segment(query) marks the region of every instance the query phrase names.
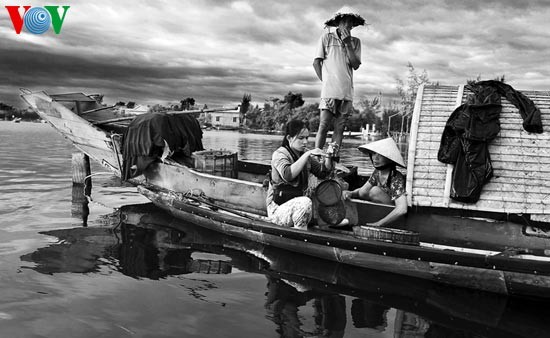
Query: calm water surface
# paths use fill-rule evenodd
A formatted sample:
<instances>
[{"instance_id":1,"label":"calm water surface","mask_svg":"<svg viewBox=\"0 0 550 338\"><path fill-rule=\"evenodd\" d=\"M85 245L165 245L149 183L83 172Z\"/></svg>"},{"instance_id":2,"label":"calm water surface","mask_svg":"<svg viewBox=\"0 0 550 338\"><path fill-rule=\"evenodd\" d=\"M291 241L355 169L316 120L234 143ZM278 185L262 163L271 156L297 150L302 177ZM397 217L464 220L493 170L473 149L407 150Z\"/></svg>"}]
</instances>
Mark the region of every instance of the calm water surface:
<instances>
[{"instance_id":1,"label":"calm water surface","mask_svg":"<svg viewBox=\"0 0 550 338\"><path fill-rule=\"evenodd\" d=\"M174 219L151 205L131 187L122 185L102 167L93 165L92 201L86 203L71 182L71 155L75 148L46 124L0 122L0 322L0 337L423 337L547 337L550 330L548 304L507 299L493 295L443 287L424 282L349 267L229 238ZM206 148L223 148L240 151L240 158L268 161L273 150L280 144L281 136L273 136L212 131L205 133L204 143ZM344 163L367 168L370 163L355 149L362 141L346 140L342 156ZM89 210L87 221L83 221L83 210Z\"/></svg>"}]
</instances>

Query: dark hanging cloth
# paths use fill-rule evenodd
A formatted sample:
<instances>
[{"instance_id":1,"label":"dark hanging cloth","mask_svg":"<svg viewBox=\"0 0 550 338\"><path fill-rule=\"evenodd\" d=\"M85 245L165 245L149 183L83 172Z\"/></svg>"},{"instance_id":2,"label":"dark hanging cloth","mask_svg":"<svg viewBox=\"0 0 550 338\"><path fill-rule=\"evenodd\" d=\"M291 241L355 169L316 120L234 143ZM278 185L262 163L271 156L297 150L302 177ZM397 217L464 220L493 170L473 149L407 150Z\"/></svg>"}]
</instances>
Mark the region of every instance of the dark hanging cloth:
<instances>
[{"instance_id":1,"label":"dark hanging cloth","mask_svg":"<svg viewBox=\"0 0 550 338\"><path fill-rule=\"evenodd\" d=\"M515 90L509 85L499 81L491 80L486 81L481 81L476 83L476 86L487 86L493 88L502 96L503 96L518 109L523 121L523 127L527 132L536 133L543 133L541 114L540 110L535 105L533 101L520 92Z\"/></svg>"},{"instance_id":2,"label":"dark hanging cloth","mask_svg":"<svg viewBox=\"0 0 550 338\"><path fill-rule=\"evenodd\" d=\"M123 148L123 180L125 180L140 175L147 166L161 157L165 146L165 141L174 153L186 156L190 156L192 152L197 151L204 150L202 142L202 131L199 123L195 117L191 114L181 114L173 115L158 113L147 113L136 117L129 126L124 135Z\"/></svg>"},{"instance_id":3,"label":"dark hanging cloth","mask_svg":"<svg viewBox=\"0 0 550 338\"><path fill-rule=\"evenodd\" d=\"M454 164L453 177L450 197L455 200L466 203L473 203L478 202L483 185L487 183L493 175L493 169L488 148L489 143L496 137L500 130L501 95L505 97L518 109L523 121L523 128L529 132L542 133L542 123L540 111L530 99L507 84L498 81L490 80L467 85L466 88L473 92L468 98L467 102L456 108L448 119L442 135L437 159L443 163Z\"/></svg>"}]
</instances>

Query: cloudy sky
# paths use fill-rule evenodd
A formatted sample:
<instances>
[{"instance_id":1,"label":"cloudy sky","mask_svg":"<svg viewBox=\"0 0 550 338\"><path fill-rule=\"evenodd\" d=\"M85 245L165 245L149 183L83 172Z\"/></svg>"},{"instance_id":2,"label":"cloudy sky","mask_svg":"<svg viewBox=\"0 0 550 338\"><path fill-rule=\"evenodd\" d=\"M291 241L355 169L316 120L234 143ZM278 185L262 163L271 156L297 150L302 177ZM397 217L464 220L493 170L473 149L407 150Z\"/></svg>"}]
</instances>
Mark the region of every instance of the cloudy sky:
<instances>
[{"instance_id":1,"label":"cloudy sky","mask_svg":"<svg viewBox=\"0 0 550 338\"><path fill-rule=\"evenodd\" d=\"M371 96L380 91L386 96L396 95L396 77L406 79L408 61L419 71L426 70L431 81L455 85L464 83L469 79L491 79L504 74L508 83L517 89L550 90L550 0L371 0L329 1L289 0L267 1L254 0L232 1L210 0L177 1L109 0L81 1L3 0L0 13L0 102L23 107L18 95L20 87L52 93L82 91L86 93L104 93L106 103L131 100L146 104L175 102L188 96L212 106L236 104L245 92L252 94L253 101L261 104L271 97L281 97L289 91L301 93L308 103L315 102L320 92L320 83L311 67L317 42L324 29L324 23L342 5L350 5L360 12L370 25L353 29L352 34L362 40L362 65L355 73L355 95L357 99ZM16 34L4 5L28 5L35 7L47 5L70 5L60 35L51 30L41 35L31 34L24 29L20 35Z\"/></svg>"}]
</instances>

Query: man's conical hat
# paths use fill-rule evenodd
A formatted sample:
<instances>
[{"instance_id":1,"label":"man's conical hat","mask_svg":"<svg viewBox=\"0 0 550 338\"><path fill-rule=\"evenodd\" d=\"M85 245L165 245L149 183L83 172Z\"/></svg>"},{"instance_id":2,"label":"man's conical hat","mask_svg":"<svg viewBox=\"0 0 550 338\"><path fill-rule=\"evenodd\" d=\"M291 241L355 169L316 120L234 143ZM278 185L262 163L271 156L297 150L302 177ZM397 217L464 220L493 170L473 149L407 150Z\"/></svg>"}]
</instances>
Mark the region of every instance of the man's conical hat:
<instances>
[{"instance_id":1,"label":"man's conical hat","mask_svg":"<svg viewBox=\"0 0 550 338\"><path fill-rule=\"evenodd\" d=\"M325 26L327 26L338 27L338 23L342 16L350 16L354 18L353 27L366 24L365 23L365 19L354 9L348 6L344 6L337 11L335 13L330 19L325 22Z\"/></svg>"},{"instance_id":2,"label":"man's conical hat","mask_svg":"<svg viewBox=\"0 0 550 338\"><path fill-rule=\"evenodd\" d=\"M377 153L389 159L402 167L406 167L402 156L394 140L390 137L366 144L358 147L359 150L367 154L373 152Z\"/></svg>"}]
</instances>

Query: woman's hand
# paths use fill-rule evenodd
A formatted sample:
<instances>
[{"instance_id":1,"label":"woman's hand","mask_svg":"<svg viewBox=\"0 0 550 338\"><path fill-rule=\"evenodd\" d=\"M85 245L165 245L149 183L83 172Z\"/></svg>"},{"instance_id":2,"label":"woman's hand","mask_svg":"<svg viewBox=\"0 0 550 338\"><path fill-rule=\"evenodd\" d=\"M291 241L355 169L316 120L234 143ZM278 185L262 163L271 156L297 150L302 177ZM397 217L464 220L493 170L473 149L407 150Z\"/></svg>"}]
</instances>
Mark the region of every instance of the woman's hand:
<instances>
[{"instance_id":1,"label":"woman's hand","mask_svg":"<svg viewBox=\"0 0 550 338\"><path fill-rule=\"evenodd\" d=\"M345 190L342 192L342 196L344 200L348 200L352 198L353 192L348 190Z\"/></svg>"},{"instance_id":2,"label":"woman's hand","mask_svg":"<svg viewBox=\"0 0 550 338\"><path fill-rule=\"evenodd\" d=\"M324 154L322 150L317 148L309 150L308 150L303 153L297 161L291 164L290 168L290 172L289 176L285 176L285 180L289 181L295 179L305 167L308 162L309 161L311 156L321 156Z\"/></svg>"},{"instance_id":3,"label":"woman's hand","mask_svg":"<svg viewBox=\"0 0 550 338\"><path fill-rule=\"evenodd\" d=\"M309 156L326 156L326 154L322 150L318 148L314 148L314 149L309 150L306 152L308 155Z\"/></svg>"}]
</instances>

